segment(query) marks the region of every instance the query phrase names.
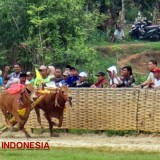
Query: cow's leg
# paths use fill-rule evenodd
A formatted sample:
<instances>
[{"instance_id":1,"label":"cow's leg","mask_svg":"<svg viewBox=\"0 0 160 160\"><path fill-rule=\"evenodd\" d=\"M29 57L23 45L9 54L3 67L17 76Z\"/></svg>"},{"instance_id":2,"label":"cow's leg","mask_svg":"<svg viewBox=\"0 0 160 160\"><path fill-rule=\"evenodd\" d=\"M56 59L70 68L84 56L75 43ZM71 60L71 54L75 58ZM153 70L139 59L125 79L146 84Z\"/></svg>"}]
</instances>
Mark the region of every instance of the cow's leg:
<instances>
[{"instance_id":1,"label":"cow's leg","mask_svg":"<svg viewBox=\"0 0 160 160\"><path fill-rule=\"evenodd\" d=\"M39 108L35 108L35 110L37 117L37 121L41 128L41 133L45 132L44 131L44 127L42 126L40 114L40 109Z\"/></svg>"},{"instance_id":2,"label":"cow's leg","mask_svg":"<svg viewBox=\"0 0 160 160\"><path fill-rule=\"evenodd\" d=\"M30 138L31 137L29 133L27 132L25 128L22 129L22 130L24 133L26 137L26 138Z\"/></svg>"},{"instance_id":3,"label":"cow's leg","mask_svg":"<svg viewBox=\"0 0 160 160\"><path fill-rule=\"evenodd\" d=\"M15 111L14 113L13 111L13 116L14 116L17 123L18 129L21 130L23 129L25 122L24 124L25 121L21 119L20 115Z\"/></svg>"},{"instance_id":4,"label":"cow's leg","mask_svg":"<svg viewBox=\"0 0 160 160\"><path fill-rule=\"evenodd\" d=\"M5 121L10 127L14 127L13 126L10 122L8 118L8 113L5 111L7 110L1 109L3 114L5 118Z\"/></svg>"},{"instance_id":5,"label":"cow's leg","mask_svg":"<svg viewBox=\"0 0 160 160\"><path fill-rule=\"evenodd\" d=\"M59 93L56 93L55 100L55 107L60 107L59 102L58 104Z\"/></svg>"},{"instance_id":6,"label":"cow's leg","mask_svg":"<svg viewBox=\"0 0 160 160\"><path fill-rule=\"evenodd\" d=\"M25 134L26 138L30 138L30 134L28 133L24 127L24 126L26 123L28 119L28 115L25 120L21 120L20 124L19 122L18 125L18 129L20 130Z\"/></svg>"},{"instance_id":7,"label":"cow's leg","mask_svg":"<svg viewBox=\"0 0 160 160\"><path fill-rule=\"evenodd\" d=\"M59 137L59 134L53 133L53 127L54 123L51 121L51 117L49 117L49 116L45 114L45 116L49 124L50 136L51 137Z\"/></svg>"},{"instance_id":8,"label":"cow's leg","mask_svg":"<svg viewBox=\"0 0 160 160\"><path fill-rule=\"evenodd\" d=\"M62 125L63 118L63 114L64 113L60 114L59 118L59 122L58 127L61 127Z\"/></svg>"},{"instance_id":9,"label":"cow's leg","mask_svg":"<svg viewBox=\"0 0 160 160\"><path fill-rule=\"evenodd\" d=\"M1 109L3 114L5 118L5 121L9 126L8 121L8 115L6 111L2 109ZM0 132L0 135L9 129L8 128L7 126L6 126L2 128Z\"/></svg>"}]
</instances>

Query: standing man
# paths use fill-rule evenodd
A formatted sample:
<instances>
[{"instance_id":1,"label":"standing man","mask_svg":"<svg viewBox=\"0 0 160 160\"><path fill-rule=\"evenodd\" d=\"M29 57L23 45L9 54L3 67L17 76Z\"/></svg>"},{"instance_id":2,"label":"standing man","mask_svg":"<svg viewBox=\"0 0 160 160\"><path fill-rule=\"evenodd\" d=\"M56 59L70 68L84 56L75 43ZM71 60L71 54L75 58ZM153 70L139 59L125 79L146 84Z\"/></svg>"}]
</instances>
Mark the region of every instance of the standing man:
<instances>
[{"instance_id":1,"label":"standing man","mask_svg":"<svg viewBox=\"0 0 160 160\"><path fill-rule=\"evenodd\" d=\"M148 64L148 67L150 72L146 81L141 84L141 88L146 87L147 88L151 86L154 82L154 76L152 71L156 68L157 68L157 61L155 60L150 60Z\"/></svg>"},{"instance_id":2,"label":"standing man","mask_svg":"<svg viewBox=\"0 0 160 160\"><path fill-rule=\"evenodd\" d=\"M12 85L11 84L17 83L18 79L19 81L21 70L21 65L19 63L15 63L17 64L14 64L13 68L14 72L13 72L10 74L9 75L10 67L8 66L5 67L4 76L4 80L8 80L6 85L4 86L7 88L8 88Z\"/></svg>"}]
</instances>

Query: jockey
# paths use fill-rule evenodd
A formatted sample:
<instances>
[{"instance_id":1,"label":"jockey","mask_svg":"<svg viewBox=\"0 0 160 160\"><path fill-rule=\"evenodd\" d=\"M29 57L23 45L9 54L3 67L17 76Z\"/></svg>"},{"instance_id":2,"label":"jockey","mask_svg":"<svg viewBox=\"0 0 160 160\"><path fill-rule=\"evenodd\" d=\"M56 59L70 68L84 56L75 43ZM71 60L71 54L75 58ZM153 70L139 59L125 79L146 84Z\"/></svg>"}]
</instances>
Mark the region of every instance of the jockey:
<instances>
[{"instance_id":1,"label":"jockey","mask_svg":"<svg viewBox=\"0 0 160 160\"><path fill-rule=\"evenodd\" d=\"M42 77L36 77L35 81L34 82L34 86L37 88L41 87L43 83L44 84L45 84L49 82L50 82L51 77L49 77L47 71L47 67L43 65L39 67L40 76Z\"/></svg>"}]
</instances>

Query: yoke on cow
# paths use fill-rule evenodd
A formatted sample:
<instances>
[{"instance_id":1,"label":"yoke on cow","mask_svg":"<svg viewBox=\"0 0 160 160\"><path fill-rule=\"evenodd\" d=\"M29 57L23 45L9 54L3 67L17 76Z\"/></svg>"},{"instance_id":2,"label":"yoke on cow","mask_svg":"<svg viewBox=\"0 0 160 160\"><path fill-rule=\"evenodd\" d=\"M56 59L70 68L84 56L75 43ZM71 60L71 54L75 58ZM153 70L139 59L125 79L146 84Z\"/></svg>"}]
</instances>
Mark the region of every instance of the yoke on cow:
<instances>
[{"instance_id":1,"label":"yoke on cow","mask_svg":"<svg viewBox=\"0 0 160 160\"><path fill-rule=\"evenodd\" d=\"M58 136L55 134L53 134L53 126L56 126L61 127L62 125L63 117L63 113L65 106L66 102L69 102L70 107L72 105L71 101L71 97L69 97L70 93L70 89L66 86L63 86L59 88L58 89L55 93L51 88L45 88L50 91L50 94L48 94L42 99L40 103L39 102L35 108L36 113L37 117L37 120L40 125L42 130L43 130L43 125L41 124L40 109L44 111L44 115L47 120L49 124L50 136ZM52 122L52 118L56 118L60 121L59 122L58 124L53 121Z\"/></svg>"},{"instance_id":2,"label":"yoke on cow","mask_svg":"<svg viewBox=\"0 0 160 160\"><path fill-rule=\"evenodd\" d=\"M65 101L69 101L71 105L71 99L69 98L70 90L67 86L63 86L59 88L43 88L39 90L36 91L38 97L35 101L31 98L33 93L35 93L35 90L32 85L28 84L28 86L32 87L33 88L28 90L27 85L24 87L17 92L12 94L7 91L5 91L1 93L0 102L0 107L5 118L5 120L8 126L5 127L0 131L4 132L10 127L13 129L14 126L17 125L18 130L22 130L25 133L26 137L30 137L29 133L24 129L24 126L28 119L30 113L33 108L35 108L37 116L38 123L40 124L41 128L43 128L41 124L40 114L39 113L39 109L42 109L47 120L48 120L50 131L51 136L53 135L52 130L53 125L56 125L51 121L51 117L54 117L59 119L59 128L62 124L63 116L63 112L65 105Z\"/></svg>"}]
</instances>

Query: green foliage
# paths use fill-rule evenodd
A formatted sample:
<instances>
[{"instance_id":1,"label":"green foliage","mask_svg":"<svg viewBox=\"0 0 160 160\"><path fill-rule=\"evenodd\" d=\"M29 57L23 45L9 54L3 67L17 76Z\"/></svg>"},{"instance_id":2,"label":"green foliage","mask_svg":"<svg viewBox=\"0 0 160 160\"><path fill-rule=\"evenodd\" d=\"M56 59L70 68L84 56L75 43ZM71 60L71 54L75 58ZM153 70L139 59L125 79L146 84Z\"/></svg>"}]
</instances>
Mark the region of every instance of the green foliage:
<instances>
[{"instance_id":1,"label":"green foliage","mask_svg":"<svg viewBox=\"0 0 160 160\"><path fill-rule=\"evenodd\" d=\"M106 57L104 59L105 62L102 63L95 49L95 45L105 45L103 44L111 45L108 33L100 32L96 30L98 24L100 24L109 18L113 12L116 13L121 10L121 0L53 0L47 0L45 1L41 0L37 1L33 0L8 0L4 1L0 0L0 28L1 26L0 35L0 53L1 67L7 64L12 64L16 62L22 63L25 70L31 69L33 64L52 64L57 66L63 67L68 63L75 66L81 70L85 70L91 75L98 70L104 70L110 63L110 58ZM153 11L152 6L156 4L156 0L152 2L148 0L143 1L139 0L132 1L130 0L125 2L126 8L126 19L133 22L134 17L139 9L148 14ZM113 45L112 49L117 53L119 52L119 47ZM139 47L135 50L132 51L137 52L143 50ZM111 62L115 61L115 57L113 57ZM147 49L151 46L145 46ZM158 49L158 45L154 47Z\"/></svg>"},{"instance_id":2,"label":"green foliage","mask_svg":"<svg viewBox=\"0 0 160 160\"><path fill-rule=\"evenodd\" d=\"M135 19L137 16L139 10L138 9L136 5L135 7L135 4L128 2L126 5L125 16L127 23L132 23L136 20Z\"/></svg>"},{"instance_id":3,"label":"green foliage","mask_svg":"<svg viewBox=\"0 0 160 160\"><path fill-rule=\"evenodd\" d=\"M26 65L27 63L38 64L51 64L63 66L67 63L69 63L88 70L92 71L93 64L96 65L96 62L94 58L96 51L85 44L88 37L93 30L95 30L96 26L104 19L104 15L100 15L98 9L97 11L96 6L92 12L85 10L85 0L60 0L62 1L57 0L53 1L49 0L45 1L28 1L17 0L13 1L8 1L1 3L0 7L1 15L0 14L1 19L0 26L3 29L0 31L1 47L1 52L0 56L1 60L6 59L3 65L17 61ZM7 59L7 57L12 57Z\"/></svg>"},{"instance_id":4,"label":"green foliage","mask_svg":"<svg viewBox=\"0 0 160 160\"><path fill-rule=\"evenodd\" d=\"M95 50L87 46L86 46L85 42L89 35L100 21L100 17L98 11L94 10L94 12L89 12L84 10L84 1L72 0L68 1L64 0L60 1L52 1L48 0L47 3L39 5L30 5L27 13L30 17L30 21L31 25L29 29L29 37L25 42L29 48L36 48L35 53L33 53L38 55L38 60L34 62L41 64L47 62L48 64L53 63L54 65L58 65L63 66L68 63L77 66L79 68L87 70L89 73L88 69L92 70L93 63L96 66L96 62L94 58Z\"/></svg>"},{"instance_id":5,"label":"green foliage","mask_svg":"<svg viewBox=\"0 0 160 160\"><path fill-rule=\"evenodd\" d=\"M141 75L143 74L135 74L136 82L137 86L138 84L142 84L145 80L146 81L148 75L147 74L143 75L145 74Z\"/></svg>"}]
</instances>

